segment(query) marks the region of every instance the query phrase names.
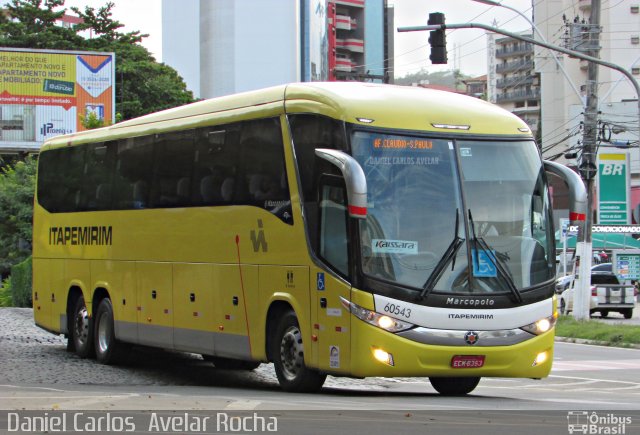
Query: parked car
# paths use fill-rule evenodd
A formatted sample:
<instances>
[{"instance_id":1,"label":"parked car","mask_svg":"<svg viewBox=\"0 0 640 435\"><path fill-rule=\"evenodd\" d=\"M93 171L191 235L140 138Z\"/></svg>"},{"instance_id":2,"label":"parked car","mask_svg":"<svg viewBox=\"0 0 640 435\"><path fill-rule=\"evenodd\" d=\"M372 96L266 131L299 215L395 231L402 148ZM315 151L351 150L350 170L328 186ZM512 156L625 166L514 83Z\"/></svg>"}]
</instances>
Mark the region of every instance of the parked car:
<instances>
[{"instance_id":1,"label":"parked car","mask_svg":"<svg viewBox=\"0 0 640 435\"><path fill-rule=\"evenodd\" d=\"M620 312L627 320L632 317L638 290L633 285L622 285L616 275L609 271L592 271L591 280L590 315L599 312L601 317L607 317L610 311ZM573 310L574 285L570 285L567 289L563 291L560 296L559 309L561 314L567 314Z\"/></svg>"},{"instance_id":2,"label":"parked car","mask_svg":"<svg viewBox=\"0 0 640 435\"><path fill-rule=\"evenodd\" d=\"M595 265L591 268L592 272L612 272L612 263L603 263Z\"/></svg>"},{"instance_id":3,"label":"parked car","mask_svg":"<svg viewBox=\"0 0 640 435\"><path fill-rule=\"evenodd\" d=\"M560 294L571 286L572 282L575 278L574 275L566 275L556 279L555 290L557 294ZM612 263L600 263L592 266L591 271L594 272L612 272Z\"/></svg>"},{"instance_id":4,"label":"parked car","mask_svg":"<svg viewBox=\"0 0 640 435\"><path fill-rule=\"evenodd\" d=\"M570 287L572 282L575 278L574 275L566 275L556 279L555 290L556 294L560 294L566 290Z\"/></svg>"}]
</instances>

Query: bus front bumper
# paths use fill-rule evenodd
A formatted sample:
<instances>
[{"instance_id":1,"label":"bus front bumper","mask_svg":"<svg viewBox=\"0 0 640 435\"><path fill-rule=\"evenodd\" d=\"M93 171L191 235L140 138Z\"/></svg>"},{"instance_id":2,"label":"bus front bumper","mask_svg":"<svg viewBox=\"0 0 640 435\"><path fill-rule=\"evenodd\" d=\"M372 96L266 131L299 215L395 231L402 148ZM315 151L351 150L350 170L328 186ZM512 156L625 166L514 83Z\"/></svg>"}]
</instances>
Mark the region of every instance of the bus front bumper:
<instances>
[{"instance_id":1,"label":"bus front bumper","mask_svg":"<svg viewBox=\"0 0 640 435\"><path fill-rule=\"evenodd\" d=\"M499 377L542 378L548 376L552 366L555 329L516 344L499 346L483 346L479 345L453 346L436 345L420 343L383 330L353 318L352 333L351 372L353 376L362 377L380 376L385 377Z\"/></svg>"}]
</instances>

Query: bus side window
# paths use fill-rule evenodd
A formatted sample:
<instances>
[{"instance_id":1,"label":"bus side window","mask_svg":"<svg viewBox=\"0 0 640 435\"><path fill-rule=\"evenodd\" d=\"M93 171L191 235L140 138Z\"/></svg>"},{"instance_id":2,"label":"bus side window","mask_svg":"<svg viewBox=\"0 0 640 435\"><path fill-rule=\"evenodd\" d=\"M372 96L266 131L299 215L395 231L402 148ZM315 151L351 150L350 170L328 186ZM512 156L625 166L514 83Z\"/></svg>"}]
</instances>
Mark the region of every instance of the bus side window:
<instances>
[{"instance_id":1,"label":"bus side window","mask_svg":"<svg viewBox=\"0 0 640 435\"><path fill-rule=\"evenodd\" d=\"M141 136L118 141L117 148L115 178L112 183L113 187L112 191L113 195L112 201L115 209L145 208L149 202L149 189L144 187L151 185L154 149L154 136Z\"/></svg>"},{"instance_id":2,"label":"bus side window","mask_svg":"<svg viewBox=\"0 0 640 435\"><path fill-rule=\"evenodd\" d=\"M106 189L111 187L113 166L116 148L116 142L101 143L92 144L87 147L84 172L85 172L83 187L83 192L84 202L81 207L82 210L93 210L104 209L97 203L101 201L110 207L110 197L105 202ZM100 185L104 187L99 189Z\"/></svg>"},{"instance_id":3,"label":"bus side window","mask_svg":"<svg viewBox=\"0 0 640 435\"><path fill-rule=\"evenodd\" d=\"M188 130L161 134L156 136L154 171L153 177L155 189L151 191L151 206L155 208L160 207L188 207L193 204L190 193L193 167L194 163L194 138L197 130Z\"/></svg>"},{"instance_id":4,"label":"bus side window","mask_svg":"<svg viewBox=\"0 0 640 435\"><path fill-rule=\"evenodd\" d=\"M264 209L272 213L288 224L292 224L291 205L286 174L283 141L279 119L273 118L245 122L242 126L242 131L240 145L240 161L242 165L242 176L236 178L233 188L234 204L242 204L253 205Z\"/></svg>"},{"instance_id":5,"label":"bus side window","mask_svg":"<svg viewBox=\"0 0 640 435\"><path fill-rule=\"evenodd\" d=\"M318 181L323 173L339 172L334 166L323 160L317 158L315 154L315 148L325 148L347 151L344 124L330 118L314 115L301 114L301 115L289 115L289 123L293 142L298 173L301 183L299 187L305 215L305 222L307 226L307 230L311 237L309 238L313 252L318 253L318 192Z\"/></svg>"},{"instance_id":6,"label":"bus side window","mask_svg":"<svg viewBox=\"0 0 640 435\"><path fill-rule=\"evenodd\" d=\"M225 193L229 196L233 193L225 189L225 183L229 184L228 180L234 181L239 152L237 142L240 128L240 124L230 124L203 128L195 131L195 151L193 157L193 165L192 176L194 181L191 192L192 204L196 206L211 206L229 203L230 199L225 197Z\"/></svg>"},{"instance_id":7,"label":"bus side window","mask_svg":"<svg viewBox=\"0 0 640 435\"><path fill-rule=\"evenodd\" d=\"M344 276L348 276L348 243L347 226L348 220L346 194L346 189L344 186L344 181L337 177L331 176L323 176L320 185L319 211L320 235L319 245L320 251L320 256Z\"/></svg>"}]
</instances>

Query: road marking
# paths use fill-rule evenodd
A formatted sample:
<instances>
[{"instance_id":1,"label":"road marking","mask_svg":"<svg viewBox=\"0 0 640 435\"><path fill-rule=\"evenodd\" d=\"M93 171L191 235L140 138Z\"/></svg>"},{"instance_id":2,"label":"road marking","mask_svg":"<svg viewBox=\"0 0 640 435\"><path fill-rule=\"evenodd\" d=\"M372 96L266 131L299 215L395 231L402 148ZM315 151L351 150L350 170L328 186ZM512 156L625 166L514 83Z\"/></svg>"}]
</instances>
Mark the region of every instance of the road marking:
<instances>
[{"instance_id":1,"label":"road marking","mask_svg":"<svg viewBox=\"0 0 640 435\"><path fill-rule=\"evenodd\" d=\"M603 345L598 345L582 343L575 343L568 341L558 341L555 343L557 347L558 346L570 345L584 347L592 347L597 348L601 350L603 349ZM617 351L623 351L640 352L640 349L624 347L611 347L610 349Z\"/></svg>"},{"instance_id":2,"label":"road marking","mask_svg":"<svg viewBox=\"0 0 640 435\"><path fill-rule=\"evenodd\" d=\"M628 385L640 385L640 383L638 382L624 381L616 380L602 379L592 378L576 377L568 376L554 375L550 375L549 378L570 379L582 380L589 381L603 382L612 383L616 383Z\"/></svg>"},{"instance_id":3,"label":"road marking","mask_svg":"<svg viewBox=\"0 0 640 435\"><path fill-rule=\"evenodd\" d=\"M257 408L263 401L251 400L236 400L231 403L225 407L225 410L253 410Z\"/></svg>"},{"instance_id":4,"label":"road marking","mask_svg":"<svg viewBox=\"0 0 640 435\"><path fill-rule=\"evenodd\" d=\"M5 384L0 384L0 387L14 388L17 389L31 389L42 390L51 391L64 392L67 390L52 388L45 387L25 386L21 386Z\"/></svg>"},{"instance_id":5,"label":"road marking","mask_svg":"<svg viewBox=\"0 0 640 435\"><path fill-rule=\"evenodd\" d=\"M585 371L594 370L598 371L605 370L640 369L640 359L636 360L624 360L620 361L602 360L593 360L555 361L553 365L552 372L561 371Z\"/></svg>"}]
</instances>

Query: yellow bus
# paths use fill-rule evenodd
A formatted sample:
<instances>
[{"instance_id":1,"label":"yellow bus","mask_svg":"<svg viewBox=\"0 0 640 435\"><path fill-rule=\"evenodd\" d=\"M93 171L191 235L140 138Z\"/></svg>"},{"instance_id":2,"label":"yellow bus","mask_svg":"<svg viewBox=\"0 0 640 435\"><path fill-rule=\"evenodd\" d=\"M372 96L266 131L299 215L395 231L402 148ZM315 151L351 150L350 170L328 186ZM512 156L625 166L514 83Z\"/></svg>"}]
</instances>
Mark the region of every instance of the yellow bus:
<instances>
[{"instance_id":1,"label":"yellow bus","mask_svg":"<svg viewBox=\"0 0 640 435\"><path fill-rule=\"evenodd\" d=\"M570 188L574 219L584 212L584 189L577 175L561 165L543 162L527 126L519 118L484 101L455 94L416 88L356 83L310 83L289 85L213 99L141 117L101 129L52 138L41 148L34 214L33 279L34 316L37 326L68 337L69 349L105 364L116 363L131 344L200 354L220 369L251 369L272 361L281 387L288 391L318 391L328 374L339 376L428 377L436 390L445 395L468 394L483 377L546 377L552 364L556 304L554 296L555 261L552 216L545 168L564 178Z\"/></svg>"}]
</instances>

